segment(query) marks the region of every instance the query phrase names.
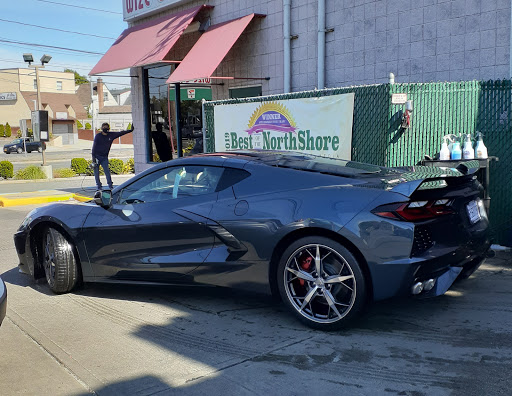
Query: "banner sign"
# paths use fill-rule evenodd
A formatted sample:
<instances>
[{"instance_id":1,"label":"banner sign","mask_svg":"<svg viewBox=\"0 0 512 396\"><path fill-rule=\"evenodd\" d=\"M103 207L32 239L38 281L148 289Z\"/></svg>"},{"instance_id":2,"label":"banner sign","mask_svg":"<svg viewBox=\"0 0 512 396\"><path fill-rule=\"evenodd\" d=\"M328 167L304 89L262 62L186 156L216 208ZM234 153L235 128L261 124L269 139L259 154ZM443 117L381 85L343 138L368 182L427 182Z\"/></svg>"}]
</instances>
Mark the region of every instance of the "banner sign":
<instances>
[{"instance_id":1,"label":"banner sign","mask_svg":"<svg viewBox=\"0 0 512 396\"><path fill-rule=\"evenodd\" d=\"M230 105L219 105L214 107L215 149L219 152L240 149L253 149L295 151L348 160L351 160L351 147L354 100L354 93L312 98L295 99L267 102L234 104Z\"/></svg>"},{"instance_id":2,"label":"banner sign","mask_svg":"<svg viewBox=\"0 0 512 396\"><path fill-rule=\"evenodd\" d=\"M4 93L0 93L0 101L6 101L15 100L17 99L17 95L16 92L6 92Z\"/></svg>"},{"instance_id":3,"label":"banner sign","mask_svg":"<svg viewBox=\"0 0 512 396\"><path fill-rule=\"evenodd\" d=\"M123 6L123 17L124 21L129 21L136 18L148 15L157 11L160 11L166 8L180 4L190 2L190 0L122 0Z\"/></svg>"}]
</instances>

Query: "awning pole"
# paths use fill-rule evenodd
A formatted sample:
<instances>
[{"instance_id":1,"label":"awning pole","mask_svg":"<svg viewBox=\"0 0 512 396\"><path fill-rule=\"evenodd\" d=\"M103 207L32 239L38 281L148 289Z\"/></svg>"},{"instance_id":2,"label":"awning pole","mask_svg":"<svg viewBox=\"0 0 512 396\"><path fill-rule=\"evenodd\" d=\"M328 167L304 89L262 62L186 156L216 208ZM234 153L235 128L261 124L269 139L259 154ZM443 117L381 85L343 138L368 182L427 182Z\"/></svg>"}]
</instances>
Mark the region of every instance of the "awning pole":
<instances>
[{"instance_id":1,"label":"awning pole","mask_svg":"<svg viewBox=\"0 0 512 396\"><path fill-rule=\"evenodd\" d=\"M180 87L180 83L176 83L174 84L175 88L175 97L176 119L176 125L177 147L177 152L178 158L183 157L182 144L182 134L180 121L181 117L181 102Z\"/></svg>"},{"instance_id":2,"label":"awning pole","mask_svg":"<svg viewBox=\"0 0 512 396\"><path fill-rule=\"evenodd\" d=\"M170 84L166 84L168 96L167 94L168 110L168 120L170 139L171 149L174 156L175 147L174 149L173 135L171 117L171 113L170 94Z\"/></svg>"}]
</instances>

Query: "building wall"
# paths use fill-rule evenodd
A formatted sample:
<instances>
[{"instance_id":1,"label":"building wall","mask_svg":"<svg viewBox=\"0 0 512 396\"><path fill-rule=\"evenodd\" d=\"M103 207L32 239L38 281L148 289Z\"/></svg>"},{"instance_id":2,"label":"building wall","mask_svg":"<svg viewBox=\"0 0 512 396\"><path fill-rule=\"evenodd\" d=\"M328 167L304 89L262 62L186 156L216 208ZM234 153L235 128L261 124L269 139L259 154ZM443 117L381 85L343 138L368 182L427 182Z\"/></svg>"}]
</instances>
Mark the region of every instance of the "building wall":
<instances>
[{"instance_id":1,"label":"building wall","mask_svg":"<svg viewBox=\"0 0 512 396\"><path fill-rule=\"evenodd\" d=\"M511 77L511 0L416 0L326 0L326 32L325 88L389 82L389 72L395 73L396 82L419 82L502 79ZM215 75L247 78L254 77L270 77L270 80L221 80L225 85L213 85L212 90L214 100L228 98L230 88L261 85L264 96L283 93L284 60L283 23L283 1L212 0L208 1L190 1L132 24L137 25L144 21L206 3L216 7L209 12L212 25L253 13L267 14L264 19L254 19L216 70ZM291 87L293 92L317 88L317 41L318 37L317 14L318 1L314 0L291 0L291 34L296 37L291 42ZM143 125L142 96L133 87L141 83L140 79L132 79L132 104L135 125ZM136 131L135 144L137 171L146 167L144 136L140 137L140 148L136 136L144 131ZM173 56L184 54L184 48L177 48Z\"/></svg>"},{"instance_id":2,"label":"building wall","mask_svg":"<svg viewBox=\"0 0 512 396\"><path fill-rule=\"evenodd\" d=\"M31 111L34 108L29 108L25 100L20 92L20 87L18 73L18 69L5 69L0 71L0 92L14 92L17 96L17 100L4 101L0 101L0 124L5 124L8 122L10 126L19 126L19 119L27 119L31 117Z\"/></svg>"},{"instance_id":3,"label":"building wall","mask_svg":"<svg viewBox=\"0 0 512 396\"><path fill-rule=\"evenodd\" d=\"M75 81L73 73L57 72L40 69L39 71L40 85L41 83L40 92L75 94ZM34 81L36 78L36 74L35 69L25 68L27 69L19 69L19 76L20 86L19 88L21 91L36 92L38 91L34 87ZM57 89L57 82L62 81L62 90Z\"/></svg>"}]
</instances>

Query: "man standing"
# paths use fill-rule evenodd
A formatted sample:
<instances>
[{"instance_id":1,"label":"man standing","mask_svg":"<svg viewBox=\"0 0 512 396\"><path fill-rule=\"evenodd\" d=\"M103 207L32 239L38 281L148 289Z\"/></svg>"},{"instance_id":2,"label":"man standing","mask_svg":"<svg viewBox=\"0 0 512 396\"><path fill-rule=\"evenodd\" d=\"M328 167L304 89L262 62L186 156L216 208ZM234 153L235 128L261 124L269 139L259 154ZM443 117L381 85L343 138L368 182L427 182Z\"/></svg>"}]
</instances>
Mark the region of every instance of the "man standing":
<instances>
[{"instance_id":1,"label":"man standing","mask_svg":"<svg viewBox=\"0 0 512 396\"><path fill-rule=\"evenodd\" d=\"M134 128L133 123L130 130L118 132L109 132L110 128L109 123L103 123L102 125L101 132L95 136L92 148L92 157L94 173L97 189L101 191L102 187L99 175L99 166L101 165L105 174L109 188L112 189L113 185L109 168L108 155L112 144L115 139L129 133L133 132Z\"/></svg>"},{"instance_id":2,"label":"man standing","mask_svg":"<svg viewBox=\"0 0 512 396\"><path fill-rule=\"evenodd\" d=\"M156 149L158 155L161 161L164 162L168 161L172 159L172 154L170 144L166 134L163 130L163 124L160 122L156 122L156 131L152 131L152 136Z\"/></svg>"}]
</instances>

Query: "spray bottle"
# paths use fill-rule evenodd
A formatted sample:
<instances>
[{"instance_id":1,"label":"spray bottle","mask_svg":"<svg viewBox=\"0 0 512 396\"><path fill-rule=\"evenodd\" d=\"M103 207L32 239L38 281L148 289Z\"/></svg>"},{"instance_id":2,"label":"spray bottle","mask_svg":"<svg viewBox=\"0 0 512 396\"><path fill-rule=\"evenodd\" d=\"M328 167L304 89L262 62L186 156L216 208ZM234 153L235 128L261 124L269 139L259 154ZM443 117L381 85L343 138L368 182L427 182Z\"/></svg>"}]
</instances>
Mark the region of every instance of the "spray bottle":
<instances>
[{"instance_id":1,"label":"spray bottle","mask_svg":"<svg viewBox=\"0 0 512 396\"><path fill-rule=\"evenodd\" d=\"M483 142L483 138L482 140L483 135L480 131L477 134L477 142L475 147L476 157L476 158L480 159L484 159L488 158L488 154L487 149Z\"/></svg>"},{"instance_id":2,"label":"spray bottle","mask_svg":"<svg viewBox=\"0 0 512 396\"><path fill-rule=\"evenodd\" d=\"M462 158L462 154L460 141L456 138L453 143L452 145L451 154L451 159L454 160L459 160Z\"/></svg>"},{"instance_id":3,"label":"spray bottle","mask_svg":"<svg viewBox=\"0 0 512 396\"><path fill-rule=\"evenodd\" d=\"M475 151L473 148L473 147L470 134L467 134L466 137L463 150L463 158L466 159L474 159L475 157Z\"/></svg>"},{"instance_id":4,"label":"spray bottle","mask_svg":"<svg viewBox=\"0 0 512 396\"><path fill-rule=\"evenodd\" d=\"M443 137L443 141L441 149L439 155L439 159L442 160L450 160L450 151L448 145L448 137L444 136L446 137Z\"/></svg>"}]
</instances>

